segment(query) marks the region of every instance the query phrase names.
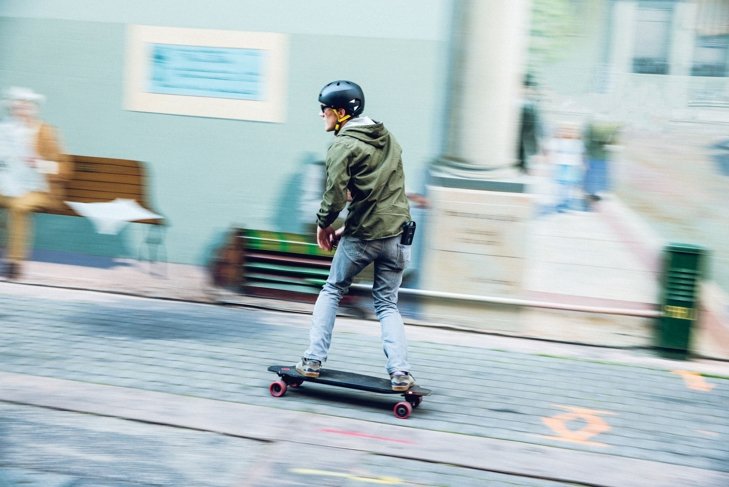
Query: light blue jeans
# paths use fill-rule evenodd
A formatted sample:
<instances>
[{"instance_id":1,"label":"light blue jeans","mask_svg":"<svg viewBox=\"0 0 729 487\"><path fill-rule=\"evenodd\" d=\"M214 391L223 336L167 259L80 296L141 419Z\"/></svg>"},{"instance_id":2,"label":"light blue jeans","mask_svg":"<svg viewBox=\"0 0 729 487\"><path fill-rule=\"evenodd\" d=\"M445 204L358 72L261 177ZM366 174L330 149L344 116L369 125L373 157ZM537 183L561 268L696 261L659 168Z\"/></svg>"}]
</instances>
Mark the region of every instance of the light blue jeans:
<instances>
[{"instance_id":1,"label":"light blue jeans","mask_svg":"<svg viewBox=\"0 0 729 487\"><path fill-rule=\"evenodd\" d=\"M384 352L387 359L387 372L403 371L410 372L410 366L407 360L407 342L402 318L397 307L398 293L404 271L411 259L411 246L400 245L400 236L368 241L345 235L340 241L333 259L328 279L319 294L313 312L309 347L304 356L311 359L326 361L331 341L338 306L340 301L349 288L354 277L373 261L374 263L374 279L372 292L375 312L380 324Z\"/></svg>"},{"instance_id":2,"label":"light blue jeans","mask_svg":"<svg viewBox=\"0 0 729 487\"><path fill-rule=\"evenodd\" d=\"M608 166L608 161L604 159L588 159L587 169L584 178L584 190L589 195L597 195L609 189Z\"/></svg>"},{"instance_id":3,"label":"light blue jeans","mask_svg":"<svg viewBox=\"0 0 729 487\"><path fill-rule=\"evenodd\" d=\"M557 201L556 208L559 212L571 209L575 209L577 199L575 193L580 189L579 185L580 181L580 167L566 164L559 164L556 168L556 177L557 193L556 197Z\"/></svg>"}]
</instances>

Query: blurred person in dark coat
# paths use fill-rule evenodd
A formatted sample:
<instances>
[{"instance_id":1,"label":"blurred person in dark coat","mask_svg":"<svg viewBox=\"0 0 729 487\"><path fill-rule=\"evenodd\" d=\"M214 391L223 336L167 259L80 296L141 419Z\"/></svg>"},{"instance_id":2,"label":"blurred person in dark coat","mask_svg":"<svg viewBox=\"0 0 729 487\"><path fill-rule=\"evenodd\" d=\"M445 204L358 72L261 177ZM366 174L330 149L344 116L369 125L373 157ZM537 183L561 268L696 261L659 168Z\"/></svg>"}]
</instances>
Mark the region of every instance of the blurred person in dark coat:
<instances>
[{"instance_id":1,"label":"blurred person in dark coat","mask_svg":"<svg viewBox=\"0 0 729 487\"><path fill-rule=\"evenodd\" d=\"M523 97L520 102L519 130L518 135L517 158L516 166L522 173L529 173L530 167L530 158L536 154L541 152L541 139L543 134L542 125L539 108L534 95L534 91L537 85L533 75L527 74L524 79L523 84Z\"/></svg>"}]
</instances>

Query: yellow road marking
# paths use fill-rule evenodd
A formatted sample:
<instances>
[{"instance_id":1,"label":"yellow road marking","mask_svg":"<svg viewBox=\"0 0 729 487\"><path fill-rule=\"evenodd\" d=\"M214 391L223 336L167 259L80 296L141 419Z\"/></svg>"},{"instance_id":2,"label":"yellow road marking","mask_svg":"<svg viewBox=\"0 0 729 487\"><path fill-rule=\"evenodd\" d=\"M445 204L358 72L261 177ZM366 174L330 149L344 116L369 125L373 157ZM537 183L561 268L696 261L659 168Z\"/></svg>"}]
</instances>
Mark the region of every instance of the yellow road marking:
<instances>
[{"instance_id":1,"label":"yellow road marking","mask_svg":"<svg viewBox=\"0 0 729 487\"><path fill-rule=\"evenodd\" d=\"M671 373L681 376L684 380L685 385L690 389L704 392L708 392L712 390L715 386L715 385L708 383L701 374L695 372L683 370L675 370Z\"/></svg>"},{"instance_id":2,"label":"yellow road marking","mask_svg":"<svg viewBox=\"0 0 729 487\"><path fill-rule=\"evenodd\" d=\"M598 415L610 415L615 414L611 412L571 406L554 405L568 412L551 417L545 417L541 419L556 435L547 438L576 443L584 445L605 447L609 445L598 442L591 441L588 439L612 429L604 419ZM573 430L567 427L567 422L576 420L581 420L587 423L583 428L577 430Z\"/></svg>"},{"instance_id":3,"label":"yellow road marking","mask_svg":"<svg viewBox=\"0 0 729 487\"><path fill-rule=\"evenodd\" d=\"M340 478L345 478L349 480L366 483L385 485L399 485L403 484L403 481L394 477L367 477L355 475L344 472L338 472L314 469L298 468L294 468L289 471L299 474L315 476L313 475Z\"/></svg>"}]
</instances>

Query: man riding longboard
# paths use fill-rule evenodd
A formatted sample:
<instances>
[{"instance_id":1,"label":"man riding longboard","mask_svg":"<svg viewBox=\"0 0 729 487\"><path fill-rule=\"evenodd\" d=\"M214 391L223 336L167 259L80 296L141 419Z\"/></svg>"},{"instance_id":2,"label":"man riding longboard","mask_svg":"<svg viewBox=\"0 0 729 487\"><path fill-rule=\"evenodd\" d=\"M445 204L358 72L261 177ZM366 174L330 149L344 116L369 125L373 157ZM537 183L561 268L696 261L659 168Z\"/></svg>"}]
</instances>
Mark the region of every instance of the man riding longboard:
<instances>
[{"instance_id":1,"label":"man riding longboard","mask_svg":"<svg viewBox=\"0 0 729 487\"><path fill-rule=\"evenodd\" d=\"M410 260L415 223L411 221L405 186L401 147L384 125L363 115L365 98L360 86L350 81L340 80L327 83L318 94L325 131L334 133L334 139L327 152L325 189L317 216L317 245L329 251L336 247L328 278L319 295L314 308L308 348L295 368L298 373L308 378L317 378L327 357L339 302L348 290L354 277L370 264L374 262L373 301L376 315L381 325L383 347L387 360L386 367L393 391L406 391L415 385L407 355L407 344L403 321L397 306L397 297L403 274ZM348 192L351 198L344 226L335 230L332 224L348 202Z\"/></svg>"}]
</instances>

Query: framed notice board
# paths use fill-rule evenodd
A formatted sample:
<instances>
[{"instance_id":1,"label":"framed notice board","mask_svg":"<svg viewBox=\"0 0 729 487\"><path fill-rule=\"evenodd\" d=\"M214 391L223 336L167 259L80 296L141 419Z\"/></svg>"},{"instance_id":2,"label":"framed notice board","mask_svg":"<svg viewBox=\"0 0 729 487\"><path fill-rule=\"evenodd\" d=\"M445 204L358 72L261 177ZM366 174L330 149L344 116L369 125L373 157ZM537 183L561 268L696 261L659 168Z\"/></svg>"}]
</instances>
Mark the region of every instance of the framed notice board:
<instances>
[{"instance_id":1,"label":"framed notice board","mask_svg":"<svg viewBox=\"0 0 729 487\"><path fill-rule=\"evenodd\" d=\"M259 33L130 25L128 29L124 107L129 110L206 117L237 119L282 123L285 119L287 48L287 36L276 33Z\"/></svg>"}]
</instances>

